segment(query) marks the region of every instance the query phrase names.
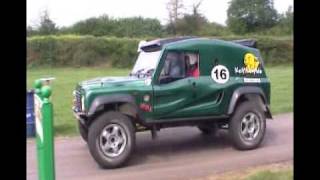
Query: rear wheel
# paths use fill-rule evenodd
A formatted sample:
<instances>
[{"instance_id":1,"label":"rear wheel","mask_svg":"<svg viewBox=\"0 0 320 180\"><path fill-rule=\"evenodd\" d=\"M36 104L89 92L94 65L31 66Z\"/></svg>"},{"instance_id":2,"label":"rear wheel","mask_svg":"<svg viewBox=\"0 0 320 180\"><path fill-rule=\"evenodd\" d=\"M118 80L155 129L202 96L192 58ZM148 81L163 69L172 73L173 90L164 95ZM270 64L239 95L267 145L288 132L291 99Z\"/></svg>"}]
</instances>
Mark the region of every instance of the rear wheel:
<instances>
[{"instance_id":1,"label":"rear wheel","mask_svg":"<svg viewBox=\"0 0 320 180\"><path fill-rule=\"evenodd\" d=\"M91 154L98 164L103 168L116 168L121 166L125 164L128 160L134 148L135 144L135 131L134 127L132 123L128 117L120 113L116 112L106 112L97 118L91 125L89 129L88 140L89 149Z\"/></svg>"},{"instance_id":2,"label":"rear wheel","mask_svg":"<svg viewBox=\"0 0 320 180\"><path fill-rule=\"evenodd\" d=\"M260 106L251 101L245 101L238 106L235 112L231 118L229 132L235 148L242 150L247 150L257 148L261 143L264 137L266 128L266 120L264 112Z\"/></svg>"}]
</instances>

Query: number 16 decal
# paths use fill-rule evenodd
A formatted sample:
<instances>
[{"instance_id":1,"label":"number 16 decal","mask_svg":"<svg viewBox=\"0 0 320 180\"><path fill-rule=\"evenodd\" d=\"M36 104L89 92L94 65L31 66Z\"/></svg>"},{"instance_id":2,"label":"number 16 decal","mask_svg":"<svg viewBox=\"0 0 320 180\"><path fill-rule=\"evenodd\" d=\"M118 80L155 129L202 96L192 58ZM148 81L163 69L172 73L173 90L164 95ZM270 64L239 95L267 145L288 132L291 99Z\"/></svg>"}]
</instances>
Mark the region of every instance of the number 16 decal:
<instances>
[{"instance_id":1,"label":"number 16 decal","mask_svg":"<svg viewBox=\"0 0 320 180\"><path fill-rule=\"evenodd\" d=\"M218 65L214 67L211 72L211 76L214 81L220 84L222 84L226 83L229 79L229 72L227 68L225 66L221 65Z\"/></svg>"}]
</instances>

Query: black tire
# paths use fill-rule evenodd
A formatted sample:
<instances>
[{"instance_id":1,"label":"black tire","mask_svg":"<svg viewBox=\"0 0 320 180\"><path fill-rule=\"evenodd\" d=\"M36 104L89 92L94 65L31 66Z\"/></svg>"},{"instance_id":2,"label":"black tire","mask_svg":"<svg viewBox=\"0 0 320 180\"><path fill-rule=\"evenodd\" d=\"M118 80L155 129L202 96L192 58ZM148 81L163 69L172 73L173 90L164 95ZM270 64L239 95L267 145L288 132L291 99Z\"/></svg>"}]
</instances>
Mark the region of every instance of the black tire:
<instances>
[{"instance_id":1,"label":"black tire","mask_svg":"<svg viewBox=\"0 0 320 180\"><path fill-rule=\"evenodd\" d=\"M218 128L216 124L205 124L203 125L199 125L198 128L202 133L204 135L215 135L218 130Z\"/></svg>"},{"instance_id":2,"label":"black tire","mask_svg":"<svg viewBox=\"0 0 320 180\"><path fill-rule=\"evenodd\" d=\"M266 129L266 120L265 115L262 109L259 105L254 102L250 101L245 101L237 106L237 108L234 113L230 120L230 126L229 131L231 138L232 141L235 148L241 150L248 150L257 148L261 143L264 137ZM249 140L241 132L245 132L244 129L245 129L243 124L243 118L248 117L247 119L251 119L249 118L253 116L256 122L260 122L259 126L250 126L253 127L258 127L256 128L251 128L253 129L257 129L260 131L253 131L256 135L250 139ZM250 135L247 133L243 133L248 135Z\"/></svg>"},{"instance_id":3,"label":"black tire","mask_svg":"<svg viewBox=\"0 0 320 180\"><path fill-rule=\"evenodd\" d=\"M85 127L82 123L81 125L80 121L78 121L78 126L79 132L82 138L86 143L88 139L88 131L87 127Z\"/></svg>"},{"instance_id":4,"label":"black tire","mask_svg":"<svg viewBox=\"0 0 320 180\"><path fill-rule=\"evenodd\" d=\"M92 156L101 168L115 168L123 166L129 159L130 156L134 149L135 143L135 130L133 125L130 119L126 116L117 112L111 111L102 114L98 117L94 121L89 128L88 141L89 149ZM113 157L106 154L103 151L100 145L100 134L104 129L110 125L115 125L122 129L124 135L126 139L126 143L124 144L124 148L122 152L118 155Z\"/></svg>"}]
</instances>

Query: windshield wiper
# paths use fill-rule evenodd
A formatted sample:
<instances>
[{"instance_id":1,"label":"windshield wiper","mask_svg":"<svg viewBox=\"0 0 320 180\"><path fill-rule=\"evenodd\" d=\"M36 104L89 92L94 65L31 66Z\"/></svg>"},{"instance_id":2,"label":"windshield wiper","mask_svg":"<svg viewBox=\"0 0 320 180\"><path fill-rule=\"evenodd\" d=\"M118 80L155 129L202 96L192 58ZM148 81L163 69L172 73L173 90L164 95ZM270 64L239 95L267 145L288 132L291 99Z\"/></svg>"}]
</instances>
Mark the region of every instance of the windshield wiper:
<instances>
[{"instance_id":1,"label":"windshield wiper","mask_svg":"<svg viewBox=\"0 0 320 180\"><path fill-rule=\"evenodd\" d=\"M143 68L137 71L136 72L135 74L139 74L146 68Z\"/></svg>"},{"instance_id":2,"label":"windshield wiper","mask_svg":"<svg viewBox=\"0 0 320 180\"><path fill-rule=\"evenodd\" d=\"M145 68L141 68L143 69L140 69L134 73L130 73L130 76L134 76L132 75L139 77L137 78L143 77L150 76L154 70L154 68L152 68L148 69L145 73L142 72L146 69Z\"/></svg>"},{"instance_id":3,"label":"windshield wiper","mask_svg":"<svg viewBox=\"0 0 320 180\"><path fill-rule=\"evenodd\" d=\"M141 73L145 68L143 68L138 70L134 73L130 73L129 75L131 76L134 75L135 76L139 76Z\"/></svg>"},{"instance_id":4,"label":"windshield wiper","mask_svg":"<svg viewBox=\"0 0 320 180\"><path fill-rule=\"evenodd\" d=\"M147 70L145 74L149 75L153 74L151 73L156 69L153 68L151 68Z\"/></svg>"}]
</instances>

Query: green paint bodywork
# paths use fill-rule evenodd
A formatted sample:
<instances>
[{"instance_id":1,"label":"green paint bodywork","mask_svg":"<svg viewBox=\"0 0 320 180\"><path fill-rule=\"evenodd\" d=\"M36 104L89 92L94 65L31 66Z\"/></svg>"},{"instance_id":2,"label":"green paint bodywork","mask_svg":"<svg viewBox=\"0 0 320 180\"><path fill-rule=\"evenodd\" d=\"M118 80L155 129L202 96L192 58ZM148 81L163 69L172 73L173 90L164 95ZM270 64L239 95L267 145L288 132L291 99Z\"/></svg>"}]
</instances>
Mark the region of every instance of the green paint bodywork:
<instances>
[{"instance_id":1,"label":"green paint bodywork","mask_svg":"<svg viewBox=\"0 0 320 180\"><path fill-rule=\"evenodd\" d=\"M162 52L155 70L151 77L151 83L146 83L146 78L138 78L133 76L123 77L112 77L98 78L79 83L77 89L81 89L81 93L84 97L85 112L87 113L95 98L102 96L108 96L118 94L125 94L134 96L136 105L143 103L143 96L147 94L152 95L149 102L152 106L152 112L142 112L146 122L155 122L167 119L190 117L213 116L227 115L229 104L233 93L237 88L247 86L253 86L261 88L266 97L266 104L270 104L270 83L266 75L261 57L259 51L256 49L226 41L218 40L197 38L185 40L164 44L161 50ZM199 53L200 63L199 67L200 71L200 78L189 77L166 84L159 84L158 79L163 66L166 54L171 51L185 52L186 51ZM235 67L241 68L245 67L244 62L244 55L249 52L255 54L260 62L259 68L262 70L262 74L235 74ZM211 73L212 69L215 65L215 63L226 66L229 71L230 75L229 81L224 84L217 84L211 77ZM257 83L244 83L244 78L259 78L261 82Z\"/></svg>"}]
</instances>

